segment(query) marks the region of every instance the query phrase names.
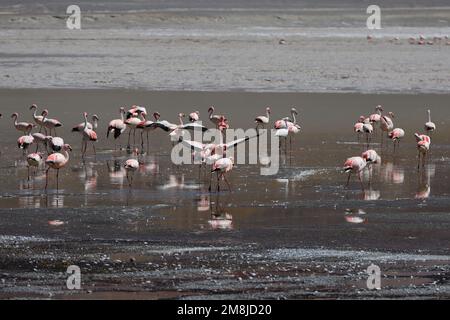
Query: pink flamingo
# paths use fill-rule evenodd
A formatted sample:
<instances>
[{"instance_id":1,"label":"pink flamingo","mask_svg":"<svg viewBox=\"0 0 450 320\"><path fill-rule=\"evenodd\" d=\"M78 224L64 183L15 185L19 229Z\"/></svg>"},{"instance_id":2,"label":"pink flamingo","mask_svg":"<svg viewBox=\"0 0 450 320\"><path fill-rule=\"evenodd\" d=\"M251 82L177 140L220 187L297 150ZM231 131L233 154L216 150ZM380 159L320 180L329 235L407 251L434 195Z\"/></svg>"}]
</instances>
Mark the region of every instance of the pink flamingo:
<instances>
[{"instance_id":1,"label":"pink flamingo","mask_svg":"<svg viewBox=\"0 0 450 320\"><path fill-rule=\"evenodd\" d=\"M372 173L372 166L375 164L381 164L381 158L377 153L375 150L371 149L368 150L362 153L361 157L366 161L366 164L369 170L369 184L371 179Z\"/></svg>"},{"instance_id":2,"label":"pink flamingo","mask_svg":"<svg viewBox=\"0 0 450 320\"><path fill-rule=\"evenodd\" d=\"M87 123L88 125L87 116L88 116L87 111L83 113L85 119L84 123L84 127L82 132L83 136L82 141L82 155L83 159L86 153L87 149L87 145L88 141L92 142L93 149L94 153L95 156L96 154L95 146L94 144L97 140L97 135L95 131L91 129L89 129Z\"/></svg>"},{"instance_id":3,"label":"pink flamingo","mask_svg":"<svg viewBox=\"0 0 450 320\"><path fill-rule=\"evenodd\" d=\"M32 135L36 144L36 151L34 152L38 152L39 146L41 143L47 150L47 142L49 139L49 137L39 132L37 133L33 133Z\"/></svg>"},{"instance_id":4,"label":"pink flamingo","mask_svg":"<svg viewBox=\"0 0 450 320\"><path fill-rule=\"evenodd\" d=\"M381 105L377 105L375 108L376 113L372 114L369 116L369 120L371 124L379 123L381 120L381 113L383 110L382 106Z\"/></svg>"},{"instance_id":5,"label":"pink flamingo","mask_svg":"<svg viewBox=\"0 0 450 320\"><path fill-rule=\"evenodd\" d=\"M46 138L49 143L50 149L54 152L60 152L62 149L63 151L64 143L65 145L63 138L59 137L57 137L47 136Z\"/></svg>"},{"instance_id":6,"label":"pink flamingo","mask_svg":"<svg viewBox=\"0 0 450 320\"><path fill-rule=\"evenodd\" d=\"M427 112L428 116L428 120L425 124L424 126L427 133L431 133L430 134L435 131L436 127L435 123L431 121L431 112L428 108Z\"/></svg>"},{"instance_id":7,"label":"pink flamingo","mask_svg":"<svg viewBox=\"0 0 450 320\"><path fill-rule=\"evenodd\" d=\"M17 143L19 148L22 149L23 149L23 153L25 154L25 152L28 148L34 141L34 139L32 135L31 134L27 134L18 138Z\"/></svg>"},{"instance_id":8,"label":"pink flamingo","mask_svg":"<svg viewBox=\"0 0 450 320\"><path fill-rule=\"evenodd\" d=\"M199 113L200 115L199 111L195 111L189 114L189 120L190 122L194 122L199 121Z\"/></svg>"},{"instance_id":9,"label":"pink flamingo","mask_svg":"<svg viewBox=\"0 0 450 320\"><path fill-rule=\"evenodd\" d=\"M417 141L418 155L418 169L420 168L420 164L422 164L422 168L425 165L426 157L430 148L431 142L430 136L416 133L413 135L415 136Z\"/></svg>"},{"instance_id":10,"label":"pink flamingo","mask_svg":"<svg viewBox=\"0 0 450 320\"><path fill-rule=\"evenodd\" d=\"M19 122L17 121L19 114L16 112L11 115L11 119L12 117L14 120L14 125L17 130L27 134L31 131L34 126L32 123L24 122Z\"/></svg>"},{"instance_id":11,"label":"pink flamingo","mask_svg":"<svg viewBox=\"0 0 450 320\"><path fill-rule=\"evenodd\" d=\"M127 111L126 115L126 119L128 119L132 117L138 117L142 114L147 115L147 111L145 107L143 107L134 105Z\"/></svg>"},{"instance_id":12,"label":"pink flamingo","mask_svg":"<svg viewBox=\"0 0 450 320\"><path fill-rule=\"evenodd\" d=\"M108 139L110 133L113 133L114 139L115 139L119 138L122 133L126 130L126 125L124 122L124 118L125 110L122 106L120 109L120 114L121 118L119 119L115 119L109 122L107 130L107 137Z\"/></svg>"},{"instance_id":13,"label":"pink flamingo","mask_svg":"<svg viewBox=\"0 0 450 320\"><path fill-rule=\"evenodd\" d=\"M218 129L218 125L222 116L223 117L226 119L226 117L222 115L215 115L213 114L215 110L214 106L210 106L208 110L210 122L211 121Z\"/></svg>"},{"instance_id":14,"label":"pink flamingo","mask_svg":"<svg viewBox=\"0 0 450 320\"><path fill-rule=\"evenodd\" d=\"M399 148L400 142L400 141L405 135L405 131L401 128L396 128L389 132L389 138L393 141L394 147L394 153L396 149L396 145L398 145Z\"/></svg>"},{"instance_id":15,"label":"pink flamingo","mask_svg":"<svg viewBox=\"0 0 450 320\"><path fill-rule=\"evenodd\" d=\"M98 128L98 124L99 118L95 113L93 116L92 114L92 123L88 122L87 123L87 128L94 131ZM81 135L84 129L84 122L82 122L72 128L72 132L79 132Z\"/></svg>"},{"instance_id":16,"label":"pink flamingo","mask_svg":"<svg viewBox=\"0 0 450 320\"><path fill-rule=\"evenodd\" d=\"M346 186L347 185L348 187L350 180L352 172L357 174L363 190L364 190L364 187L361 176L362 170L366 167L366 163L367 164L365 159L361 157L351 157L346 160L344 164L344 172L349 173Z\"/></svg>"},{"instance_id":17,"label":"pink flamingo","mask_svg":"<svg viewBox=\"0 0 450 320\"><path fill-rule=\"evenodd\" d=\"M270 119L270 115L271 111L270 107L266 107L266 115L256 117L255 120L256 125L256 129L260 129L259 128L261 125L264 129L266 124L267 125L269 123Z\"/></svg>"},{"instance_id":18,"label":"pink flamingo","mask_svg":"<svg viewBox=\"0 0 450 320\"><path fill-rule=\"evenodd\" d=\"M137 171L139 167L139 161L136 159L132 158L125 161L127 162L124 163L124 167L126 171L126 176L130 189L132 186L132 184L135 171ZM137 155L137 149L135 149L133 153ZM131 179L130 177L131 174Z\"/></svg>"},{"instance_id":19,"label":"pink flamingo","mask_svg":"<svg viewBox=\"0 0 450 320\"><path fill-rule=\"evenodd\" d=\"M381 137L381 143L383 143L384 137L383 131L387 133L393 130L394 129L394 125L392 119L394 118L394 114L393 112L389 112L388 115L390 116L384 116L382 115L380 119Z\"/></svg>"},{"instance_id":20,"label":"pink flamingo","mask_svg":"<svg viewBox=\"0 0 450 320\"><path fill-rule=\"evenodd\" d=\"M226 180L225 181L228 187L229 191L231 191L231 188L229 183L227 179L226 178L225 174L229 172L233 169L234 162L233 157L228 157L230 158L221 158L216 161L215 162L212 167L211 173L216 172L217 176L217 190L219 193L220 189L220 179ZM210 178L210 184L209 189L211 192L211 180Z\"/></svg>"},{"instance_id":21,"label":"pink flamingo","mask_svg":"<svg viewBox=\"0 0 450 320\"><path fill-rule=\"evenodd\" d=\"M145 121L145 113L142 112L137 114L141 116L141 118L135 117L131 117L126 119L124 122L130 129L128 137L128 141L127 148L131 147L130 146L131 131L133 131L133 138L134 136L133 142L134 146L136 142L136 130L138 125L143 121Z\"/></svg>"},{"instance_id":22,"label":"pink flamingo","mask_svg":"<svg viewBox=\"0 0 450 320\"><path fill-rule=\"evenodd\" d=\"M33 167L38 168L42 162L43 158L42 153L38 152L40 153L35 152L37 153L32 153L27 155L27 159L28 167L27 165L28 173L28 182L30 179L30 167Z\"/></svg>"},{"instance_id":23,"label":"pink flamingo","mask_svg":"<svg viewBox=\"0 0 450 320\"><path fill-rule=\"evenodd\" d=\"M141 145L142 149L144 145L143 133L146 132L147 140L147 149L149 145L149 132L156 129L157 127L154 121L148 120L146 120L146 116L143 116L144 120L140 122L137 126L138 127L136 128L141 130ZM157 121L157 120L154 112L155 121Z\"/></svg>"},{"instance_id":24,"label":"pink flamingo","mask_svg":"<svg viewBox=\"0 0 450 320\"><path fill-rule=\"evenodd\" d=\"M52 128L54 132L55 137L57 135L56 132L56 128L58 127L62 127L62 123L59 121L55 119L53 119L47 118L48 112L47 108L46 110L45 108L42 113L43 119L43 124L45 129L49 129L49 135L53 134L52 133ZM47 130L45 130L46 132L47 134Z\"/></svg>"},{"instance_id":25,"label":"pink flamingo","mask_svg":"<svg viewBox=\"0 0 450 320\"><path fill-rule=\"evenodd\" d=\"M354 125L354 129L353 129L356 134L357 134L357 139L359 143L360 137L360 135L364 132L363 129L364 124L365 116L360 116L358 122L357 121Z\"/></svg>"},{"instance_id":26,"label":"pink flamingo","mask_svg":"<svg viewBox=\"0 0 450 320\"><path fill-rule=\"evenodd\" d=\"M36 104L32 104L29 109L34 111L33 114L33 118L37 126L38 124L39 128L39 131L40 133L44 124L43 121L44 117L41 115L37 115L36 113L38 108Z\"/></svg>"},{"instance_id":27,"label":"pink flamingo","mask_svg":"<svg viewBox=\"0 0 450 320\"><path fill-rule=\"evenodd\" d=\"M58 153L54 153L49 155L46 160L45 162L48 167L46 171L46 180L45 189L47 189L48 183L48 173L50 169L51 168L57 170L56 176L57 184L57 191L59 188L59 170L65 166L68 162L69 160L69 156L68 151L72 151L71 145L65 144L62 149L62 150L65 154Z\"/></svg>"}]
</instances>

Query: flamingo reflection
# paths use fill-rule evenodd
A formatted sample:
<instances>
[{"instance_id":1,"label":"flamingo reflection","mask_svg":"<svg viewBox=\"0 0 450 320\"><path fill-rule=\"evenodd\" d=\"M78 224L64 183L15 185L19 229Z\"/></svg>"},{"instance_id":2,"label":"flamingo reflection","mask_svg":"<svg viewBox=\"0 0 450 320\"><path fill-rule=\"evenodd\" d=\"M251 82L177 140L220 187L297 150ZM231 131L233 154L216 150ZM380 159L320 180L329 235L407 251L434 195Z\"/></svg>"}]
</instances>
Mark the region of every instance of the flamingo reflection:
<instances>
[{"instance_id":1,"label":"flamingo reflection","mask_svg":"<svg viewBox=\"0 0 450 320\"><path fill-rule=\"evenodd\" d=\"M233 229L233 222L232 220L233 218L231 214L227 213L221 205L219 195L217 195L214 207L211 202L210 207L210 212L211 216L209 221L208 222L212 229L217 230L217 229L222 230L229 230Z\"/></svg>"}]
</instances>

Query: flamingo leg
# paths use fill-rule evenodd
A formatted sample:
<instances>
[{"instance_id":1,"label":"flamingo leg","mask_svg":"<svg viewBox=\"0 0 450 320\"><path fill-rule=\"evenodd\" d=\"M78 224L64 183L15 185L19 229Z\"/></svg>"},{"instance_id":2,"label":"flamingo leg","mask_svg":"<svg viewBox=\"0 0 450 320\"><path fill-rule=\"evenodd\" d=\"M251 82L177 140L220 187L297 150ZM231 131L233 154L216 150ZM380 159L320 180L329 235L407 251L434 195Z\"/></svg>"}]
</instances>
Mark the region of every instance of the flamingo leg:
<instances>
[{"instance_id":1,"label":"flamingo leg","mask_svg":"<svg viewBox=\"0 0 450 320\"><path fill-rule=\"evenodd\" d=\"M217 172L217 192L220 192L220 177L219 179L220 175L219 177L219 172Z\"/></svg>"},{"instance_id":2,"label":"flamingo leg","mask_svg":"<svg viewBox=\"0 0 450 320\"><path fill-rule=\"evenodd\" d=\"M46 191L48 184L48 174L50 167L46 170L46 182L44 190L45 189Z\"/></svg>"},{"instance_id":3,"label":"flamingo leg","mask_svg":"<svg viewBox=\"0 0 450 320\"><path fill-rule=\"evenodd\" d=\"M149 134L148 130L146 134L147 136L147 151L149 151Z\"/></svg>"},{"instance_id":4,"label":"flamingo leg","mask_svg":"<svg viewBox=\"0 0 450 320\"><path fill-rule=\"evenodd\" d=\"M361 170L358 174L358 176L363 192L364 190L364 185L362 181L361 174Z\"/></svg>"},{"instance_id":5,"label":"flamingo leg","mask_svg":"<svg viewBox=\"0 0 450 320\"><path fill-rule=\"evenodd\" d=\"M127 148L130 148L130 144L131 132L131 128L129 131L128 137L128 141Z\"/></svg>"},{"instance_id":6,"label":"flamingo leg","mask_svg":"<svg viewBox=\"0 0 450 320\"><path fill-rule=\"evenodd\" d=\"M94 155L95 157L96 155L96 150L95 145L93 142L92 144Z\"/></svg>"},{"instance_id":7,"label":"flamingo leg","mask_svg":"<svg viewBox=\"0 0 450 320\"><path fill-rule=\"evenodd\" d=\"M228 189L231 193L231 190L232 192L231 187L224 173L223 176L223 177L228 187Z\"/></svg>"},{"instance_id":8,"label":"flamingo leg","mask_svg":"<svg viewBox=\"0 0 450 320\"><path fill-rule=\"evenodd\" d=\"M56 177L57 183L57 190L59 190L59 169L57 169Z\"/></svg>"},{"instance_id":9,"label":"flamingo leg","mask_svg":"<svg viewBox=\"0 0 450 320\"><path fill-rule=\"evenodd\" d=\"M143 130L142 130L140 135L141 137L141 148L145 147L144 146L143 135Z\"/></svg>"},{"instance_id":10,"label":"flamingo leg","mask_svg":"<svg viewBox=\"0 0 450 320\"><path fill-rule=\"evenodd\" d=\"M350 170L348 177L346 185L348 188L350 180L351 176L351 172Z\"/></svg>"},{"instance_id":11,"label":"flamingo leg","mask_svg":"<svg viewBox=\"0 0 450 320\"><path fill-rule=\"evenodd\" d=\"M30 166L27 166L28 176L27 181L30 181Z\"/></svg>"}]
</instances>

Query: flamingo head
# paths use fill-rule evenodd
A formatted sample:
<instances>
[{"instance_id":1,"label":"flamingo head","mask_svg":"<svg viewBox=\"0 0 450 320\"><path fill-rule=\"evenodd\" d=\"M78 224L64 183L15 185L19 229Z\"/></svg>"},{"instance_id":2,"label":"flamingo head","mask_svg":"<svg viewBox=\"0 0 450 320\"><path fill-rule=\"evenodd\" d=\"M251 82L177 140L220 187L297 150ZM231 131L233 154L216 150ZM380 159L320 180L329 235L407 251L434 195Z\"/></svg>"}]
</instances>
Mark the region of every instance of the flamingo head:
<instances>
[{"instance_id":1,"label":"flamingo head","mask_svg":"<svg viewBox=\"0 0 450 320\"><path fill-rule=\"evenodd\" d=\"M125 112L125 107L120 107L120 109L119 109L121 113Z\"/></svg>"},{"instance_id":2,"label":"flamingo head","mask_svg":"<svg viewBox=\"0 0 450 320\"><path fill-rule=\"evenodd\" d=\"M198 116L200 113L199 111L195 111L195 112Z\"/></svg>"},{"instance_id":3,"label":"flamingo head","mask_svg":"<svg viewBox=\"0 0 450 320\"><path fill-rule=\"evenodd\" d=\"M387 113L389 114L391 118L394 118L395 116L396 115L392 112Z\"/></svg>"},{"instance_id":4,"label":"flamingo head","mask_svg":"<svg viewBox=\"0 0 450 320\"><path fill-rule=\"evenodd\" d=\"M73 150L71 146L68 144L64 144L63 149L66 151L72 151Z\"/></svg>"},{"instance_id":5,"label":"flamingo head","mask_svg":"<svg viewBox=\"0 0 450 320\"><path fill-rule=\"evenodd\" d=\"M208 110L208 113L213 113L215 109L214 106L210 106Z\"/></svg>"},{"instance_id":6,"label":"flamingo head","mask_svg":"<svg viewBox=\"0 0 450 320\"><path fill-rule=\"evenodd\" d=\"M17 118L18 117L18 113L16 112L12 114L11 117L12 118Z\"/></svg>"},{"instance_id":7,"label":"flamingo head","mask_svg":"<svg viewBox=\"0 0 450 320\"><path fill-rule=\"evenodd\" d=\"M291 113L297 115L298 115L298 112L294 106L292 109L291 107Z\"/></svg>"},{"instance_id":8,"label":"flamingo head","mask_svg":"<svg viewBox=\"0 0 450 320\"><path fill-rule=\"evenodd\" d=\"M269 106L267 107L266 108L266 112L270 114L271 112L271 110Z\"/></svg>"},{"instance_id":9,"label":"flamingo head","mask_svg":"<svg viewBox=\"0 0 450 320\"><path fill-rule=\"evenodd\" d=\"M88 115L88 113L87 112L83 112L83 115L86 119Z\"/></svg>"},{"instance_id":10,"label":"flamingo head","mask_svg":"<svg viewBox=\"0 0 450 320\"><path fill-rule=\"evenodd\" d=\"M48 115L48 111L49 110L45 109L43 110L41 115L46 116Z\"/></svg>"},{"instance_id":11,"label":"flamingo head","mask_svg":"<svg viewBox=\"0 0 450 320\"><path fill-rule=\"evenodd\" d=\"M417 133L414 133L414 135L416 139L419 143L420 140L421 142L422 140L421 136Z\"/></svg>"},{"instance_id":12,"label":"flamingo head","mask_svg":"<svg viewBox=\"0 0 450 320\"><path fill-rule=\"evenodd\" d=\"M375 108L376 110L383 111L383 109L381 105L377 105Z\"/></svg>"},{"instance_id":13,"label":"flamingo head","mask_svg":"<svg viewBox=\"0 0 450 320\"><path fill-rule=\"evenodd\" d=\"M366 117L362 115L359 117L359 120L362 124L366 118Z\"/></svg>"},{"instance_id":14,"label":"flamingo head","mask_svg":"<svg viewBox=\"0 0 450 320\"><path fill-rule=\"evenodd\" d=\"M32 104L29 109L29 110L33 110L37 109L37 105L36 104Z\"/></svg>"},{"instance_id":15,"label":"flamingo head","mask_svg":"<svg viewBox=\"0 0 450 320\"><path fill-rule=\"evenodd\" d=\"M179 113L179 115L178 115L180 118L185 117L185 114L183 113Z\"/></svg>"},{"instance_id":16,"label":"flamingo head","mask_svg":"<svg viewBox=\"0 0 450 320\"><path fill-rule=\"evenodd\" d=\"M93 122L94 121L98 121L99 119L98 115L96 114L95 113L92 117Z\"/></svg>"},{"instance_id":17,"label":"flamingo head","mask_svg":"<svg viewBox=\"0 0 450 320\"><path fill-rule=\"evenodd\" d=\"M153 115L156 121L157 120L158 121L160 117L160 113L158 112L154 112Z\"/></svg>"}]
</instances>

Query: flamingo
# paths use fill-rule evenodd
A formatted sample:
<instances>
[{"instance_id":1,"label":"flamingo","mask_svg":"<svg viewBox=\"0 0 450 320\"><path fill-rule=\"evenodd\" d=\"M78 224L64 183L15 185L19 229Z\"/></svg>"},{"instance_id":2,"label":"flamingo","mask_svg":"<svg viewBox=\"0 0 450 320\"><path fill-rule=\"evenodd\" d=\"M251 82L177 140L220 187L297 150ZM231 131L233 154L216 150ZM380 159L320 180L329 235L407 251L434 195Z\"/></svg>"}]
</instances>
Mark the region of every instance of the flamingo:
<instances>
[{"instance_id":1,"label":"flamingo","mask_svg":"<svg viewBox=\"0 0 450 320\"><path fill-rule=\"evenodd\" d=\"M27 167L28 171L28 182L30 179L30 168L31 166L37 168L39 167L42 162L43 158L42 153L38 152L34 153L32 153L27 155L27 160L26 158L28 165Z\"/></svg>"},{"instance_id":2,"label":"flamingo","mask_svg":"<svg viewBox=\"0 0 450 320\"><path fill-rule=\"evenodd\" d=\"M126 119L128 119L133 117L137 117L142 114L143 114L147 115L147 111L145 107L143 107L134 105L127 111L126 115Z\"/></svg>"},{"instance_id":3,"label":"flamingo","mask_svg":"<svg viewBox=\"0 0 450 320\"><path fill-rule=\"evenodd\" d=\"M261 126L264 128L266 124L268 124L269 123L271 110L270 107L266 107L266 115L262 116L255 117L256 129L258 129L260 125Z\"/></svg>"},{"instance_id":4,"label":"flamingo","mask_svg":"<svg viewBox=\"0 0 450 320\"><path fill-rule=\"evenodd\" d=\"M146 120L146 116L145 115L143 116L144 120L140 122L137 126L137 129L141 129L141 147L143 148L144 143L143 140L143 134L145 130L147 137L147 148L149 144L149 132L156 129L157 127L154 121L148 120ZM157 120L155 117L155 121Z\"/></svg>"},{"instance_id":5,"label":"flamingo","mask_svg":"<svg viewBox=\"0 0 450 320\"><path fill-rule=\"evenodd\" d=\"M357 139L359 143L360 137L360 136L363 132L363 127L365 118L364 116L360 116L359 120L354 125L354 131L357 135Z\"/></svg>"},{"instance_id":6,"label":"flamingo","mask_svg":"<svg viewBox=\"0 0 450 320\"><path fill-rule=\"evenodd\" d=\"M99 117L95 114L93 115L92 116L92 123L88 122L87 123L87 128L91 130L96 131L96 130L98 126ZM83 133L84 127L84 122L82 122L72 128L72 132L78 132L81 134Z\"/></svg>"},{"instance_id":7,"label":"flamingo","mask_svg":"<svg viewBox=\"0 0 450 320\"><path fill-rule=\"evenodd\" d=\"M418 155L418 170L420 167L421 162L422 164L422 168L425 164L426 157L430 148L431 142L430 136L416 133L413 135L415 136L417 141Z\"/></svg>"},{"instance_id":8,"label":"flamingo","mask_svg":"<svg viewBox=\"0 0 450 320\"><path fill-rule=\"evenodd\" d=\"M366 135L367 146L368 148L370 140L370 136L373 132L373 128L372 124L368 123L363 123L363 128L362 126L363 131Z\"/></svg>"},{"instance_id":9,"label":"flamingo","mask_svg":"<svg viewBox=\"0 0 450 320\"><path fill-rule=\"evenodd\" d=\"M84 123L84 127L82 132L83 136L82 141L82 155L83 159L86 153L87 149L87 142L90 141L94 143L92 143L94 154L95 156L96 154L95 146L94 144L97 140L97 135L95 131L91 129L88 128L88 124L87 117L88 116L87 111L83 113L85 119Z\"/></svg>"},{"instance_id":10,"label":"flamingo","mask_svg":"<svg viewBox=\"0 0 450 320\"><path fill-rule=\"evenodd\" d=\"M215 110L214 106L210 106L208 110L209 116L210 121L218 128L218 125L222 116L223 117L226 119L226 117L221 115L215 115L213 114Z\"/></svg>"},{"instance_id":11,"label":"flamingo","mask_svg":"<svg viewBox=\"0 0 450 320\"><path fill-rule=\"evenodd\" d=\"M39 147L40 144L44 145L47 150L47 142L49 138L49 136L47 136L39 132L37 133L33 133L32 135L36 144L36 152L38 151Z\"/></svg>"},{"instance_id":12,"label":"flamingo","mask_svg":"<svg viewBox=\"0 0 450 320\"><path fill-rule=\"evenodd\" d=\"M366 164L369 170L369 184L371 179L372 166L375 164L381 164L381 158L377 153L375 150L371 149L368 150L362 153L361 157L366 161Z\"/></svg>"},{"instance_id":13,"label":"flamingo","mask_svg":"<svg viewBox=\"0 0 450 320\"><path fill-rule=\"evenodd\" d=\"M31 124L33 123L23 122L19 122L17 121L19 114L16 112L11 115L11 119L12 117L14 120L14 125L17 130L22 132L26 134L28 134L32 129L35 125Z\"/></svg>"},{"instance_id":14,"label":"flamingo","mask_svg":"<svg viewBox=\"0 0 450 320\"><path fill-rule=\"evenodd\" d=\"M48 183L48 173L50 169L51 168L57 170L56 176L57 184L57 191L59 188L59 170L62 168L67 164L69 160L69 156L68 151L72 151L72 149L70 145L66 144L64 144L62 149L63 153L56 153L50 154L47 158L45 162L48 167L46 171L46 179L45 190L47 189Z\"/></svg>"},{"instance_id":15,"label":"flamingo","mask_svg":"<svg viewBox=\"0 0 450 320\"><path fill-rule=\"evenodd\" d=\"M57 137L47 136L46 138L49 143L50 149L54 152L59 152L64 149L63 148L65 144L63 138L59 137Z\"/></svg>"},{"instance_id":16,"label":"flamingo","mask_svg":"<svg viewBox=\"0 0 450 320\"><path fill-rule=\"evenodd\" d=\"M364 190L364 186L362 181L361 174L362 170L366 167L366 163L367 164L365 159L361 157L351 157L346 160L344 164L344 172L349 173L346 186L347 185L348 187L350 180L352 172L357 174L363 190Z\"/></svg>"},{"instance_id":17,"label":"flamingo","mask_svg":"<svg viewBox=\"0 0 450 320\"><path fill-rule=\"evenodd\" d=\"M56 128L58 127L62 127L62 123L59 121L55 119L53 119L47 118L48 112L47 108L46 110L45 108L42 113L43 119L43 124L45 128L45 129L49 129L49 133L51 136L52 132L52 128L56 137Z\"/></svg>"},{"instance_id":18,"label":"flamingo","mask_svg":"<svg viewBox=\"0 0 450 320\"><path fill-rule=\"evenodd\" d=\"M229 157L227 158L221 158L214 162L213 167L212 165L211 173L216 172L217 174L217 190L219 193L220 189L220 179L226 180L225 181L228 187L229 191L231 191L231 188L229 183L227 179L226 178L225 174L229 172L233 169L234 162L233 157ZM211 192L211 180L210 183L209 189Z\"/></svg>"},{"instance_id":19,"label":"flamingo","mask_svg":"<svg viewBox=\"0 0 450 320\"><path fill-rule=\"evenodd\" d=\"M286 128L297 123L296 120L296 115L298 115L298 113L295 107L291 108L291 113L292 119L288 117L275 121L274 128L277 129L281 129Z\"/></svg>"},{"instance_id":20,"label":"flamingo","mask_svg":"<svg viewBox=\"0 0 450 320\"><path fill-rule=\"evenodd\" d=\"M28 148L34 141L34 140L33 136L29 133L29 134L19 137L17 141L18 147L21 149L23 149L23 153L25 154L25 152Z\"/></svg>"},{"instance_id":21,"label":"flamingo","mask_svg":"<svg viewBox=\"0 0 450 320\"><path fill-rule=\"evenodd\" d=\"M429 109L427 110L428 118L428 122L426 122L424 127L426 132L431 134L431 133L435 131L436 127L435 123L431 121L431 113Z\"/></svg>"},{"instance_id":22,"label":"flamingo","mask_svg":"<svg viewBox=\"0 0 450 320\"><path fill-rule=\"evenodd\" d=\"M389 132L389 138L393 141L394 147L394 153L396 149L396 145L398 145L399 147L400 141L405 135L405 131L401 128L396 128Z\"/></svg>"},{"instance_id":23,"label":"flamingo","mask_svg":"<svg viewBox=\"0 0 450 320\"><path fill-rule=\"evenodd\" d=\"M372 125L381 121L381 113L383 110L382 106L381 105L377 105L375 108L376 113L372 114L369 116L369 120Z\"/></svg>"},{"instance_id":24,"label":"flamingo","mask_svg":"<svg viewBox=\"0 0 450 320\"><path fill-rule=\"evenodd\" d=\"M200 115L199 111L195 111L189 114L189 121L191 122L195 122L199 120L199 113Z\"/></svg>"},{"instance_id":25,"label":"flamingo","mask_svg":"<svg viewBox=\"0 0 450 320\"><path fill-rule=\"evenodd\" d=\"M109 122L107 130L107 137L108 139L110 133L113 133L114 139L115 139L119 138L122 133L126 130L126 125L124 122L124 117L125 111L124 107L120 107L119 111L120 113L121 118L119 119L115 119Z\"/></svg>"},{"instance_id":26,"label":"flamingo","mask_svg":"<svg viewBox=\"0 0 450 320\"><path fill-rule=\"evenodd\" d=\"M139 161L136 159L133 158L126 160L124 164L124 167L126 171L126 177L130 188L132 187L133 177L134 177L134 173L139 167ZM133 153L137 155L137 149L135 149ZM130 175L131 173L131 177L130 179Z\"/></svg>"},{"instance_id":27,"label":"flamingo","mask_svg":"<svg viewBox=\"0 0 450 320\"><path fill-rule=\"evenodd\" d=\"M387 133L393 130L394 129L394 125L392 119L394 118L394 114L393 112L389 112L388 115L390 116L381 116L380 121L381 135L382 141L380 142L383 142L384 138L383 132L385 132Z\"/></svg>"},{"instance_id":28,"label":"flamingo","mask_svg":"<svg viewBox=\"0 0 450 320\"><path fill-rule=\"evenodd\" d=\"M32 104L29 109L32 110L33 110L33 118L37 126L38 124L39 128L39 131L40 133L44 124L43 121L44 117L41 115L37 115L36 113L38 108L36 104Z\"/></svg>"},{"instance_id":29,"label":"flamingo","mask_svg":"<svg viewBox=\"0 0 450 320\"><path fill-rule=\"evenodd\" d=\"M145 113L141 113L138 114L142 117L141 118L135 117L131 117L126 119L124 122L130 129L128 137L128 142L127 147L129 148L130 146L130 142L131 132L133 129L133 135L134 139L133 140L133 144L135 144L136 136L136 129L139 124L146 119L144 117Z\"/></svg>"}]
</instances>

